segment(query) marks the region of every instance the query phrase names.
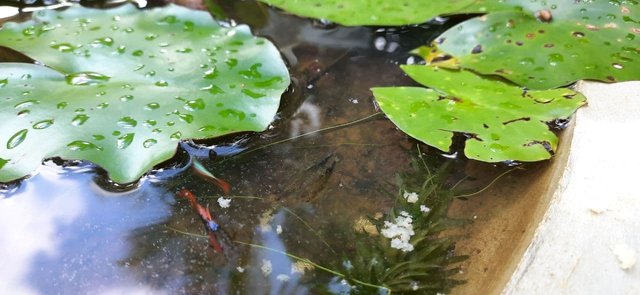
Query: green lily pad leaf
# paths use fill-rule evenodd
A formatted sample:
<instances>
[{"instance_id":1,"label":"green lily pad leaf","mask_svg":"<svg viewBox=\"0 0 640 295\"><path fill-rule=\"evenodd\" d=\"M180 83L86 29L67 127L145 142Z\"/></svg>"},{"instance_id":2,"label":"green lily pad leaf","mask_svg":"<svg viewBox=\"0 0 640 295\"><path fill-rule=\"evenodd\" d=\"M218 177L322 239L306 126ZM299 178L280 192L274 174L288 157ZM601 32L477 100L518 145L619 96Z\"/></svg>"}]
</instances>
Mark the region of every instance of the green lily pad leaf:
<instances>
[{"instance_id":1,"label":"green lily pad leaf","mask_svg":"<svg viewBox=\"0 0 640 295\"><path fill-rule=\"evenodd\" d=\"M43 159L54 157L89 160L103 167L114 181L124 183L134 181L155 165L172 157L180 139L204 139L242 131L263 131L272 120L277 110L281 96L290 83L288 72L275 47L265 39L253 37L246 26L222 28L206 13L171 5L163 8L141 11L129 4L115 9L97 10L75 6L62 12L44 11L35 13L33 20L25 23L7 23L0 30L0 45L15 49L46 65L10 63L0 63L0 116L3 122L0 132L0 182L11 181L27 175L38 167Z\"/></svg>"},{"instance_id":2,"label":"green lily pad leaf","mask_svg":"<svg viewBox=\"0 0 640 295\"><path fill-rule=\"evenodd\" d=\"M550 158L557 147L558 139L546 123L556 120L568 118L574 111L585 103L585 98L580 94L567 88L542 91L526 91L519 87L495 80L479 76L467 71L440 69L435 66L402 66L405 72L418 82L433 89L417 87L396 87L374 88L372 90L381 108L398 127L411 136L443 151L449 151L454 133L462 133L468 137L465 144L465 153L469 158L489 162L497 162L510 160L525 161L537 161Z\"/></svg>"},{"instance_id":3,"label":"green lily pad leaf","mask_svg":"<svg viewBox=\"0 0 640 295\"><path fill-rule=\"evenodd\" d=\"M266 3L283 9L299 16L330 20L337 23L348 26L370 25L393 26L422 23L427 21L439 15L454 13L463 9L480 13L483 7L471 8L473 3L478 2L477 0L460 0L438 1L412 0L397 1L389 0L354 0L350 1L338 0L259 0Z\"/></svg>"},{"instance_id":4,"label":"green lily pad leaf","mask_svg":"<svg viewBox=\"0 0 640 295\"><path fill-rule=\"evenodd\" d=\"M533 89L550 89L569 84L580 79L589 79L611 82L634 80L640 80L640 4L636 1L576 1L554 0L545 1L513 0L504 2L502 9L493 7L499 11L469 20L451 28L437 39L439 49L454 57L459 66L483 74L493 74L502 76L520 85ZM505 9L509 4L518 9Z\"/></svg>"}]
</instances>

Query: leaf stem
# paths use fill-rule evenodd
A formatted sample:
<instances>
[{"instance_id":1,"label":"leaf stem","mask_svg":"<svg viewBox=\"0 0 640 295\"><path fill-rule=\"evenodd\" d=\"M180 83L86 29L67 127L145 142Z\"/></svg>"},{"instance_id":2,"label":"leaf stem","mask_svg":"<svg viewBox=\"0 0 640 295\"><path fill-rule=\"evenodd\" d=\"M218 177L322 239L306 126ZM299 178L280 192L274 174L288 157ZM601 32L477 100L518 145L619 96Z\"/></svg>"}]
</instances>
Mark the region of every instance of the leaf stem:
<instances>
[{"instance_id":1,"label":"leaf stem","mask_svg":"<svg viewBox=\"0 0 640 295\"><path fill-rule=\"evenodd\" d=\"M453 197L455 198L462 198L474 196L479 194L485 191L498 181L499 179L517 169L519 169L519 167L515 167L502 173L496 177L493 181L483 188L478 191L472 193L457 195Z\"/></svg>"},{"instance_id":2,"label":"leaf stem","mask_svg":"<svg viewBox=\"0 0 640 295\"><path fill-rule=\"evenodd\" d=\"M382 114L382 112L376 112L366 117L358 119L357 120L332 126L320 129L288 138L257 147L258 148L251 149L238 155L238 156L242 156L261 150L268 148L272 146L276 145L295 140L299 138L305 137L311 135L334 130L339 129L353 125L366 121Z\"/></svg>"},{"instance_id":3,"label":"leaf stem","mask_svg":"<svg viewBox=\"0 0 640 295\"><path fill-rule=\"evenodd\" d=\"M291 254L287 252L256 244L248 243L240 241L232 241L235 243L252 247L273 252L281 254L296 260L308 263L319 269L340 277L344 279L353 281L355 283L365 286L380 289L386 291L388 295L391 295L391 291L388 287L367 283L353 278L349 278L344 274L329 268L325 267L314 262L306 258L304 258Z\"/></svg>"}]
</instances>

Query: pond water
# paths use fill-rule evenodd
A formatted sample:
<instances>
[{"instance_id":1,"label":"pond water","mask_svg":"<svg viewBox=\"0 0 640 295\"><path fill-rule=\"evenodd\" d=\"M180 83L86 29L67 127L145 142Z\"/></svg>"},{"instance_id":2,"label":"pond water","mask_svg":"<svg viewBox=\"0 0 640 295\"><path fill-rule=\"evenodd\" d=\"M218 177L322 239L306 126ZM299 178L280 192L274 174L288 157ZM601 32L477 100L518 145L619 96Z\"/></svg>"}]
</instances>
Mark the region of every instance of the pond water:
<instances>
[{"instance_id":1,"label":"pond water","mask_svg":"<svg viewBox=\"0 0 640 295\"><path fill-rule=\"evenodd\" d=\"M462 180L468 189L481 187L508 168L503 166L473 165L475 169L467 170L468 162L455 154L443 155L409 138L381 115L352 124L287 141L285 139L369 117L378 111L369 88L375 86L414 85L400 70L398 64L416 62L408 51L430 41L457 20L439 20L417 26L395 29L369 28L347 28L295 17L252 1L218 1L232 22L249 24L255 34L269 38L278 46L289 65L294 83L284 97L276 121L263 133L240 134L214 140L182 143L176 157L133 184L126 186L110 183L102 170L88 163L47 160L36 174L18 183L3 185L0 203L0 254L5 264L0 270L0 294L347 294L351 288L340 277L278 252L286 252L322 265L339 265L346 260L342 253L355 255L354 223L361 218L389 212L397 201L396 175L416 174L409 164L418 158L418 146L434 172L444 161L452 164L443 184L450 186ZM186 200L177 198L175 193L184 188L194 193L202 205L210 209L224 232L219 238L225 249L224 254L215 252L210 246L200 219ZM231 186L230 196L191 166L195 161ZM222 196L232 199L229 208L221 208L217 200ZM359 293L381 293L374 288L364 288ZM442 291L444 283L425 293Z\"/></svg>"}]
</instances>

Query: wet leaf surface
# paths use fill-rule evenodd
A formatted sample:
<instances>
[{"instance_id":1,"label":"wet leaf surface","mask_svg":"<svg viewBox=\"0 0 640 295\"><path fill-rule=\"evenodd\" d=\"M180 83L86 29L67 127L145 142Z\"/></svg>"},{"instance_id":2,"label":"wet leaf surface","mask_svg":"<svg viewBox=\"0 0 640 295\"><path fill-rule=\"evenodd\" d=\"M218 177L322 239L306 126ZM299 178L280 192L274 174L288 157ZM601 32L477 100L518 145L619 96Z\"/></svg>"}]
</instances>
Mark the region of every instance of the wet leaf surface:
<instances>
[{"instance_id":1,"label":"wet leaf surface","mask_svg":"<svg viewBox=\"0 0 640 295\"><path fill-rule=\"evenodd\" d=\"M330 0L326 1L312 0L260 0L266 3L286 10L297 15L332 21L346 26L370 25L393 26L422 23L442 14L450 14L465 8L470 11L481 11L483 6L475 6L478 8L466 8L479 1L472 0L433 1L415 0L394 1L384 0L360 0L350 1Z\"/></svg>"},{"instance_id":2,"label":"wet leaf surface","mask_svg":"<svg viewBox=\"0 0 640 295\"><path fill-rule=\"evenodd\" d=\"M42 11L34 14L34 20L26 23L6 23L0 31L0 45L15 49L46 65L9 63L0 63L0 85L1 89L0 116L4 122L0 132L0 157L6 161L0 168L0 181L6 182L25 176L37 168L43 159L53 157L88 160L104 167L114 181L124 183L134 181L155 165L172 157L180 140L189 138L204 139L242 131L262 131L271 122L278 108L281 95L289 84L288 73L279 53L269 41L252 36L248 27L221 28L208 14L172 5L142 12L130 4L115 9L95 10L76 6L62 12Z\"/></svg>"},{"instance_id":3,"label":"wet leaf surface","mask_svg":"<svg viewBox=\"0 0 640 295\"><path fill-rule=\"evenodd\" d=\"M373 88L373 92L382 109L398 127L413 137L444 151L449 151L454 133L466 134L465 153L469 158L490 162L496 162L509 160L528 161L536 161L550 158L557 146L558 139L546 123L561 118L567 118L578 108L585 103L585 97L569 89L559 89L543 91L526 91L519 87L495 80L478 76L470 72L442 69L424 66L403 66L403 70L416 81L433 89L417 87L397 87Z\"/></svg>"},{"instance_id":4,"label":"wet leaf surface","mask_svg":"<svg viewBox=\"0 0 640 295\"><path fill-rule=\"evenodd\" d=\"M518 84L533 89L549 89L569 84L581 79L589 79L607 82L640 80L640 6L637 1L565 1L561 0L545 1L507 1L499 7L488 8L492 13L458 24L439 37L439 49L457 58L457 65L484 74L493 74L502 76ZM518 9L507 9L511 6Z\"/></svg>"}]
</instances>

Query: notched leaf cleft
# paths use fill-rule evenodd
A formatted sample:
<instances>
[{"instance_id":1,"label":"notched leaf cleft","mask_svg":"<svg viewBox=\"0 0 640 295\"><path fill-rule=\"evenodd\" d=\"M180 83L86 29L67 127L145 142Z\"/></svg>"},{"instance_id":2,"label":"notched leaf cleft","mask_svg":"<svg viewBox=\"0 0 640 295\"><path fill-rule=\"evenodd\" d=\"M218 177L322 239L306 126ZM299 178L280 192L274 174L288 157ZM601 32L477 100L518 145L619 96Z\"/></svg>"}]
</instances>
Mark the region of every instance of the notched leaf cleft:
<instances>
[{"instance_id":1,"label":"notched leaf cleft","mask_svg":"<svg viewBox=\"0 0 640 295\"><path fill-rule=\"evenodd\" d=\"M483 77L465 70L455 70L430 66L412 65L401 67L409 76L421 84L431 88L411 87L395 87L373 88L373 93L381 108L400 129L411 136L445 152L450 152L455 134L464 134L464 153L470 158L488 162L521 161L537 161L551 158L557 146L557 138L546 122L566 119L579 107L585 103L585 97L569 89L558 89L541 91L528 89L525 96L521 87L487 77ZM429 108L411 108L417 104L429 105ZM544 99L548 103L541 104L536 101ZM559 99L571 95L574 99Z\"/></svg>"}]
</instances>

